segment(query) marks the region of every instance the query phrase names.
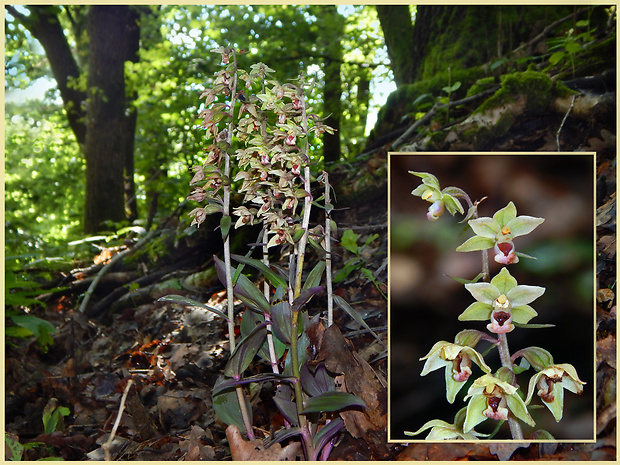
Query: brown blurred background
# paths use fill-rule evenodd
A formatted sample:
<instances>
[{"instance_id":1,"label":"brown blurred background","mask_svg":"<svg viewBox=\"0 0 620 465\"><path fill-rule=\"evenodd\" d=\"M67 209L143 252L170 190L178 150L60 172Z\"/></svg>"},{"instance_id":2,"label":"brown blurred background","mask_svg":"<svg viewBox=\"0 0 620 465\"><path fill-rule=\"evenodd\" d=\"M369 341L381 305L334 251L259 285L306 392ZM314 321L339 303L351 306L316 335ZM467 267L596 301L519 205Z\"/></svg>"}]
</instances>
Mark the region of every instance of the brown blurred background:
<instances>
[{"instance_id":1,"label":"brown blurred background","mask_svg":"<svg viewBox=\"0 0 620 465\"><path fill-rule=\"evenodd\" d=\"M537 429L547 429L558 439L593 439L594 369L594 156L583 154L451 155L390 154L390 321L390 440L423 440L429 431L412 438L404 435L404 431L415 431L428 421L437 418L451 423L456 412L466 404L462 402L469 386L464 387L452 406L446 401L443 369L420 378L423 363L418 359L426 355L435 342L442 340L452 342L459 331L470 328L485 331L487 322L461 322L456 318L474 299L464 287L448 276L472 279L481 271L481 252L458 253L454 249L473 234L459 215L453 217L446 212L438 221L432 222L425 219L429 203L411 195L411 191L421 183L421 178L408 174L409 170L429 172L438 177L441 187L454 186L464 189L473 201L489 196L479 206L479 216L491 216L511 200L515 203L518 215L543 217L546 221L527 236L517 237L514 241L517 251L536 256L537 260L522 259L507 268L520 284L544 286L546 293L531 304L538 314L530 323L551 323L556 327L541 329L516 329L507 335L511 353L529 346L540 346L551 352L556 363L570 363L576 368L581 380L587 383L581 397L566 391L564 419L557 424L546 407L532 412L537 427L524 426L524 436L528 436ZM493 348L485 358L494 371L500 366L497 351ZM476 431L491 432L497 423L489 420L477 427ZM521 377L521 389L527 394L527 382L533 373L531 369ZM502 268L490 256L491 278ZM510 439L505 424L497 438ZM476 348L480 353L489 348L489 343L480 343ZM472 381L482 372L475 366ZM532 404L542 404L536 395Z\"/></svg>"}]
</instances>

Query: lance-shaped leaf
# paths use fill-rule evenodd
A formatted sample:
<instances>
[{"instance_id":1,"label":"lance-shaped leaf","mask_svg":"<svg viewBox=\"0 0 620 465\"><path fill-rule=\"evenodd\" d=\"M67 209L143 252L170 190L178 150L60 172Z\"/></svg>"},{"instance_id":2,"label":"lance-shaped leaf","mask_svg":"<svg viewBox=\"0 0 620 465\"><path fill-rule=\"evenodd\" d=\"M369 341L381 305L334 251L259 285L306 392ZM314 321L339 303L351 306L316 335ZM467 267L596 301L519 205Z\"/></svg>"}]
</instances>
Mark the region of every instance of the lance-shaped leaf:
<instances>
[{"instance_id":1,"label":"lance-shaped leaf","mask_svg":"<svg viewBox=\"0 0 620 465\"><path fill-rule=\"evenodd\" d=\"M308 358L308 349L310 345L310 341L306 333L303 331L298 339L297 346L298 350L297 351L298 363L302 366L307 362ZM292 362L291 353L290 349L287 353L285 361L285 365L283 373L289 376L293 376L292 369Z\"/></svg>"},{"instance_id":2,"label":"lance-shaped leaf","mask_svg":"<svg viewBox=\"0 0 620 465\"><path fill-rule=\"evenodd\" d=\"M315 451L319 452L331 439L337 435L339 431L343 428L344 424L342 418L338 417L328 423L320 429L313 439L313 443Z\"/></svg>"},{"instance_id":3,"label":"lance-shaped leaf","mask_svg":"<svg viewBox=\"0 0 620 465\"><path fill-rule=\"evenodd\" d=\"M328 374L324 364L321 362L316 368L314 374L312 374L307 364L304 364L300 371L300 378L304 391L310 396L316 396L325 392L334 391L335 389L334 379Z\"/></svg>"},{"instance_id":4,"label":"lance-shaped leaf","mask_svg":"<svg viewBox=\"0 0 620 465\"><path fill-rule=\"evenodd\" d=\"M295 426L299 425L296 403L288 399L282 398L283 397L274 396L273 400L277 407L284 417L291 425Z\"/></svg>"},{"instance_id":5,"label":"lance-shaped leaf","mask_svg":"<svg viewBox=\"0 0 620 465\"><path fill-rule=\"evenodd\" d=\"M222 240L225 241L228 237L228 236L232 222L231 216L227 215L223 215L220 221L220 225L222 237Z\"/></svg>"},{"instance_id":6,"label":"lance-shaped leaf","mask_svg":"<svg viewBox=\"0 0 620 465\"><path fill-rule=\"evenodd\" d=\"M239 379L244 370L250 365L254 357L262 345L266 335L265 323L256 326L247 336L240 340L232 354L225 368L224 373L227 376L232 378Z\"/></svg>"},{"instance_id":7,"label":"lance-shaped leaf","mask_svg":"<svg viewBox=\"0 0 620 465\"><path fill-rule=\"evenodd\" d=\"M334 301L340 308L344 310L357 322L362 326L368 330L373 337L383 345L384 345L383 341L379 337L369 326L363 319L358 312L353 309L343 298L337 295L333 296Z\"/></svg>"},{"instance_id":8,"label":"lance-shaped leaf","mask_svg":"<svg viewBox=\"0 0 620 465\"><path fill-rule=\"evenodd\" d=\"M210 311L227 320L229 319L224 313L214 308L208 306L198 301L183 296L177 295L170 295L159 298L157 301L160 302L171 302L178 303L183 305L200 307Z\"/></svg>"},{"instance_id":9,"label":"lance-shaped leaf","mask_svg":"<svg viewBox=\"0 0 620 465\"><path fill-rule=\"evenodd\" d=\"M345 408L354 406L367 407L363 400L353 394L337 391L329 391L310 398L305 403L305 407L301 413L305 414L317 412L333 412L341 410Z\"/></svg>"},{"instance_id":10,"label":"lance-shaped leaf","mask_svg":"<svg viewBox=\"0 0 620 465\"><path fill-rule=\"evenodd\" d=\"M282 429L276 433L274 435L273 439L266 444L267 448L276 443L278 443L290 438L301 434L301 429L297 426L295 427L286 429Z\"/></svg>"},{"instance_id":11,"label":"lance-shaped leaf","mask_svg":"<svg viewBox=\"0 0 620 465\"><path fill-rule=\"evenodd\" d=\"M244 256L243 255L231 254L231 258L239 262L244 263L251 266L255 268L262 273L269 282L273 287L281 287L286 288L288 285L286 279L278 272L273 270L262 261Z\"/></svg>"},{"instance_id":12,"label":"lance-shaped leaf","mask_svg":"<svg viewBox=\"0 0 620 465\"><path fill-rule=\"evenodd\" d=\"M233 388L219 392L217 395L213 395L213 407L216 414L221 421L228 425L232 424L238 427L240 431L246 432L245 427L237 395ZM245 395L246 409L251 415L252 409ZM222 375L215 384L216 389L220 383L224 382L224 378Z\"/></svg>"},{"instance_id":13,"label":"lance-shaped leaf","mask_svg":"<svg viewBox=\"0 0 620 465\"><path fill-rule=\"evenodd\" d=\"M325 288L322 286L318 286L303 290L297 298L293 302L292 307L293 311L298 311L316 294L322 291Z\"/></svg>"},{"instance_id":14,"label":"lance-shaped leaf","mask_svg":"<svg viewBox=\"0 0 620 465\"><path fill-rule=\"evenodd\" d=\"M326 263L327 262L320 260L309 273L302 289L303 290L319 286L322 276L324 269L325 271Z\"/></svg>"},{"instance_id":15,"label":"lance-shaped leaf","mask_svg":"<svg viewBox=\"0 0 620 465\"><path fill-rule=\"evenodd\" d=\"M258 311L269 313L270 309L270 306L263 294L245 275L240 274L233 289L234 295L244 302L244 304ZM221 283L226 287L225 263L216 256L214 256L214 260L218 277ZM236 270L233 266L230 271L234 274Z\"/></svg>"},{"instance_id":16,"label":"lance-shaped leaf","mask_svg":"<svg viewBox=\"0 0 620 465\"><path fill-rule=\"evenodd\" d=\"M250 333L255 326L266 322L265 315L251 311L247 311L243 313L240 326L241 336L244 337ZM276 335L273 340L276 358L279 359L284 354L286 347ZM258 355L266 361L270 361L270 354L267 340L265 340L259 350ZM270 327L273 334L273 326Z\"/></svg>"},{"instance_id":17,"label":"lance-shaped leaf","mask_svg":"<svg viewBox=\"0 0 620 465\"><path fill-rule=\"evenodd\" d=\"M213 387L212 393L214 396L225 390L233 388L238 385L241 385L253 383L257 383L275 380L276 381L282 381L293 382L294 378L280 374L268 373L259 374L239 379L227 379Z\"/></svg>"},{"instance_id":18,"label":"lance-shaped leaf","mask_svg":"<svg viewBox=\"0 0 620 465\"><path fill-rule=\"evenodd\" d=\"M287 344L291 344L291 324L292 314L289 303L285 301L276 304L271 307L272 330L278 339Z\"/></svg>"}]
</instances>

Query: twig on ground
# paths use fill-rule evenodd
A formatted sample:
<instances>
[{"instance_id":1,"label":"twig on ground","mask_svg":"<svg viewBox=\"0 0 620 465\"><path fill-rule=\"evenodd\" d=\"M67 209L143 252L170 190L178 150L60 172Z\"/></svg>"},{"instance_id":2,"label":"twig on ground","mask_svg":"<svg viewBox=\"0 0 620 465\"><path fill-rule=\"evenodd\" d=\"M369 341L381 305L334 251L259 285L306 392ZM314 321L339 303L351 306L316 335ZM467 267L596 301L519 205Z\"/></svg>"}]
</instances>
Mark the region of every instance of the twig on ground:
<instances>
[{"instance_id":1,"label":"twig on ground","mask_svg":"<svg viewBox=\"0 0 620 465\"><path fill-rule=\"evenodd\" d=\"M560 135L566 121L568 117L574 106L574 103L576 98L576 94L572 96L571 103L567 111L564 116L562 121L556 133L556 138L557 152L561 151L560 140Z\"/></svg>"},{"instance_id":2,"label":"twig on ground","mask_svg":"<svg viewBox=\"0 0 620 465\"><path fill-rule=\"evenodd\" d=\"M115 422L113 426L112 430L108 439L103 445L102 447L104 451L106 461L111 461L110 447L114 438L121 419L128 393L133 383L133 379L129 379L127 383L121 399L121 401Z\"/></svg>"}]
</instances>

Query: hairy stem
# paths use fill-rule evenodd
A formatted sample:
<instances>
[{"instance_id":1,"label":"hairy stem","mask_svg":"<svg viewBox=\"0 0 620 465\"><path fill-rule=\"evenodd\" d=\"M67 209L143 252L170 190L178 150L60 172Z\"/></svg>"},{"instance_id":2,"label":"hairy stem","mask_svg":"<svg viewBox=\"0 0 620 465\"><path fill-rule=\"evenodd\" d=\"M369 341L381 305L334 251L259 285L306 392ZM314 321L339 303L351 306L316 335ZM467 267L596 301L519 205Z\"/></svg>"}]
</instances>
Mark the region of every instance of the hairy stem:
<instances>
[{"instance_id":1,"label":"hairy stem","mask_svg":"<svg viewBox=\"0 0 620 465\"><path fill-rule=\"evenodd\" d=\"M327 294L328 316L328 320L327 327L331 326L333 323L333 301L332 278L331 255L331 217L330 186L327 172L323 172L323 180L325 187L324 199L325 207L325 241L326 263L326 284Z\"/></svg>"},{"instance_id":2,"label":"hairy stem","mask_svg":"<svg viewBox=\"0 0 620 465\"><path fill-rule=\"evenodd\" d=\"M231 355L234 350L236 345L234 329L234 299L230 245L230 231L229 229L224 238L224 256L227 296L228 324L229 342ZM223 187L223 217L230 217L230 196L231 192L230 179L231 164L230 155L227 150L224 153L225 164L224 171L224 179L226 180ZM250 417L245 400L245 394L241 385L236 385L236 391L237 397L241 411L246 433L249 439L254 439L254 435ZM231 110L231 119L228 126L228 131L226 137L226 141L229 146L231 145L234 126L234 115L232 115L235 106L237 78L236 67L236 55L233 49L234 67L235 71L232 77L230 106Z\"/></svg>"},{"instance_id":3,"label":"hairy stem","mask_svg":"<svg viewBox=\"0 0 620 465\"><path fill-rule=\"evenodd\" d=\"M265 313L264 316L267 324L266 328L267 332L267 340L270 359L270 363L272 368L272 372L279 375L278 362L273 339L271 319L271 315ZM263 243L262 249L263 253L263 263L268 266L269 262L268 250L267 246L269 233L265 227L261 242ZM269 284L265 279L263 286L264 295L267 301L270 302L270 293Z\"/></svg>"}]
</instances>

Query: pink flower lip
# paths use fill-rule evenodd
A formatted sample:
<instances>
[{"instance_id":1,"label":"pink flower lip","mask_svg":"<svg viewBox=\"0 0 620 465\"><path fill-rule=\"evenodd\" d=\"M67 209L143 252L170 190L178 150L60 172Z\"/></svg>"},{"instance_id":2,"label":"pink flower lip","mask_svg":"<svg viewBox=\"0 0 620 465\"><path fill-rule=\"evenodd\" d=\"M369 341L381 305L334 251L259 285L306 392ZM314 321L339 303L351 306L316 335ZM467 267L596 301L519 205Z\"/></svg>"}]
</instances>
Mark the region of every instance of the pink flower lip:
<instances>
[{"instance_id":1,"label":"pink flower lip","mask_svg":"<svg viewBox=\"0 0 620 465\"><path fill-rule=\"evenodd\" d=\"M496 254L494 258L496 262L503 264L510 264L518 262L518 258L515 253L515 249L514 245L512 241L505 241L503 242L499 242L495 244L494 250Z\"/></svg>"}]
</instances>

